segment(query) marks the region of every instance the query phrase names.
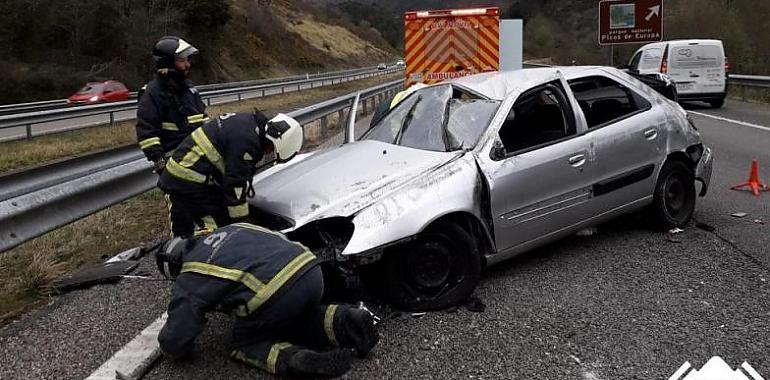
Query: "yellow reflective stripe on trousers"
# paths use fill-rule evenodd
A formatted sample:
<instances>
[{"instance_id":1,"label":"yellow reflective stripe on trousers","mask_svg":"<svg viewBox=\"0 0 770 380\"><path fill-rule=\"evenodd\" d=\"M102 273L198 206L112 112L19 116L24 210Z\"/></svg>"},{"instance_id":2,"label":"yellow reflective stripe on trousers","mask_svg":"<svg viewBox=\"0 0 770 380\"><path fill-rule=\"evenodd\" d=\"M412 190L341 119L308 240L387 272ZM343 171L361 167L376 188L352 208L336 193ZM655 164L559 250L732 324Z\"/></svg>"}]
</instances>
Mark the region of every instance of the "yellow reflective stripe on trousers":
<instances>
[{"instance_id":1,"label":"yellow reflective stripe on trousers","mask_svg":"<svg viewBox=\"0 0 770 380\"><path fill-rule=\"evenodd\" d=\"M158 137L153 137L140 141L139 140L139 145L142 150L144 150L152 146L161 144L160 138Z\"/></svg>"},{"instance_id":2,"label":"yellow reflective stripe on trousers","mask_svg":"<svg viewBox=\"0 0 770 380\"><path fill-rule=\"evenodd\" d=\"M179 164L184 167L189 168L193 166L204 154L200 147L197 145L193 145L190 150L184 156L182 160Z\"/></svg>"},{"instance_id":3,"label":"yellow reflective stripe on trousers","mask_svg":"<svg viewBox=\"0 0 770 380\"><path fill-rule=\"evenodd\" d=\"M225 174L224 166L224 162L222 157L216 149L208 137L204 132L202 128L197 128L191 135L196 144L200 147L206 156L209 161L219 170L221 174Z\"/></svg>"},{"instance_id":4,"label":"yellow reflective stripe on trousers","mask_svg":"<svg viewBox=\"0 0 770 380\"><path fill-rule=\"evenodd\" d=\"M179 164L172 158L167 162L165 169L167 171L173 176L186 181L202 184L206 183L206 176L192 170L184 167Z\"/></svg>"},{"instance_id":5,"label":"yellow reflective stripe on trousers","mask_svg":"<svg viewBox=\"0 0 770 380\"><path fill-rule=\"evenodd\" d=\"M228 206L228 213L231 218L241 218L249 215L249 210L248 205L247 203L243 203L235 206Z\"/></svg>"},{"instance_id":6,"label":"yellow reflective stripe on trousers","mask_svg":"<svg viewBox=\"0 0 770 380\"><path fill-rule=\"evenodd\" d=\"M188 262L183 264L182 272L189 272L212 276L215 277L241 283L252 291L258 293L264 289L265 285L250 273L239 270L227 268L211 264L199 262Z\"/></svg>"},{"instance_id":7,"label":"yellow reflective stripe on trousers","mask_svg":"<svg viewBox=\"0 0 770 380\"><path fill-rule=\"evenodd\" d=\"M179 130L178 126L174 123L170 122L164 122L161 124L161 128L164 130L176 131L180 131Z\"/></svg>"},{"instance_id":8,"label":"yellow reflective stripe on trousers","mask_svg":"<svg viewBox=\"0 0 770 380\"><path fill-rule=\"evenodd\" d=\"M267 372L274 374L276 373L276 365L278 357L281 351L287 348L292 346L290 343L283 342L277 343L272 346L269 353L267 361Z\"/></svg>"},{"instance_id":9,"label":"yellow reflective stripe on trousers","mask_svg":"<svg viewBox=\"0 0 770 380\"><path fill-rule=\"evenodd\" d=\"M335 346L339 346L336 336L334 332L334 317L338 307L338 305L329 305L325 311L324 324L324 329L328 339L331 344Z\"/></svg>"},{"instance_id":10,"label":"yellow reflective stripe on trousers","mask_svg":"<svg viewBox=\"0 0 770 380\"><path fill-rule=\"evenodd\" d=\"M251 300L250 299L247 305L247 312L252 313L263 304L284 285L298 272L306 265L316 258L311 252L305 251L284 267L279 273L274 276L272 280L259 290Z\"/></svg>"}]
</instances>

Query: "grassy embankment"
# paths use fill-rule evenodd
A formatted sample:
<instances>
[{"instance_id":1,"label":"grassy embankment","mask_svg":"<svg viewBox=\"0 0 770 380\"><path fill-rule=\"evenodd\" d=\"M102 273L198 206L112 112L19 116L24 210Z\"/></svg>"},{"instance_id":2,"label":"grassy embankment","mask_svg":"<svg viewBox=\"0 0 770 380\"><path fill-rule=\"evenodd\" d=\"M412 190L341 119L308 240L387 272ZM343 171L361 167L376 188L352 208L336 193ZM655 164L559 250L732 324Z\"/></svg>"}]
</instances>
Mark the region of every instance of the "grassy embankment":
<instances>
[{"instance_id":1,"label":"grassy embankment","mask_svg":"<svg viewBox=\"0 0 770 380\"><path fill-rule=\"evenodd\" d=\"M161 192L154 190L106 209L81 220L30 241L10 251L0 254L0 327L24 312L48 302L53 294L51 283L61 275L85 265L100 262L103 258L133 247L157 241L166 236L166 207ZM0 159L0 166L5 170L70 156L89 151L135 142L133 123L121 123L115 126L96 127L38 139L0 144L0 148L5 152ZM311 90L210 107L207 111L213 116L229 112L247 112L257 107L269 114L307 105L399 78L399 75L390 75ZM336 125L333 118L328 126ZM333 137L335 131L328 134Z\"/></svg>"}]
</instances>

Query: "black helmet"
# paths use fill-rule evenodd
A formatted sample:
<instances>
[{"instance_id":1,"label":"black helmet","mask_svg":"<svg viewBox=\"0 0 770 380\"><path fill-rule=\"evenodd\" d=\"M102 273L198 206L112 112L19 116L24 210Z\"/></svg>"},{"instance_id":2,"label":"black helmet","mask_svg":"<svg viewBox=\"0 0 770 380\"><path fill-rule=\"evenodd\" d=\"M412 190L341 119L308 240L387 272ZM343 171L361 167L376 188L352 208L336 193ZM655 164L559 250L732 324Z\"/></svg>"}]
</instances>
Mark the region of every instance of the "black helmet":
<instances>
[{"instance_id":1,"label":"black helmet","mask_svg":"<svg viewBox=\"0 0 770 380\"><path fill-rule=\"evenodd\" d=\"M168 279L173 280L178 276L181 271L183 260L182 261L183 255L193 247L195 240L191 238L176 237L165 242L159 250L155 252L156 263L161 274Z\"/></svg>"},{"instance_id":2,"label":"black helmet","mask_svg":"<svg viewBox=\"0 0 770 380\"><path fill-rule=\"evenodd\" d=\"M175 59L179 57L182 58L187 58L199 52L198 49L182 39L174 36L164 36L154 46L152 54L156 62L156 66L158 70L164 70L173 71L175 68Z\"/></svg>"}]
</instances>

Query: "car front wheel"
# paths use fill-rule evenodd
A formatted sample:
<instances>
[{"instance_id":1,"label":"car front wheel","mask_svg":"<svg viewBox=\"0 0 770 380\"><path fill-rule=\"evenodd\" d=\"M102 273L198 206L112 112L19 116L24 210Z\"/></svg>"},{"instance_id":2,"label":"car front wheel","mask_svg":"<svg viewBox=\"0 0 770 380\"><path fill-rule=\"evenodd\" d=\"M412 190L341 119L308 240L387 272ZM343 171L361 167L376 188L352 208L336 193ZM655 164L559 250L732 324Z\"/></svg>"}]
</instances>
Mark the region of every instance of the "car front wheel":
<instances>
[{"instance_id":1,"label":"car front wheel","mask_svg":"<svg viewBox=\"0 0 770 380\"><path fill-rule=\"evenodd\" d=\"M665 163L661 170L655 187L654 196L654 201L652 207L652 212L659 227L666 229L681 227L687 224L693 215L696 197L693 171L683 161L672 160Z\"/></svg>"},{"instance_id":2,"label":"car front wheel","mask_svg":"<svg viewBox=\"0 0 770 380\"><path fill-rule=\"evenodd\" d=\"M482 269L481 257L475 241L469 233L456 224L446 223L420 234L415 241L397 247L386 253L384 264L385 273L386 295L389 301L396 306L406 310L421 311L442 309L460 303L468 298L478 283Z\"/></svg>"}]
</instances>

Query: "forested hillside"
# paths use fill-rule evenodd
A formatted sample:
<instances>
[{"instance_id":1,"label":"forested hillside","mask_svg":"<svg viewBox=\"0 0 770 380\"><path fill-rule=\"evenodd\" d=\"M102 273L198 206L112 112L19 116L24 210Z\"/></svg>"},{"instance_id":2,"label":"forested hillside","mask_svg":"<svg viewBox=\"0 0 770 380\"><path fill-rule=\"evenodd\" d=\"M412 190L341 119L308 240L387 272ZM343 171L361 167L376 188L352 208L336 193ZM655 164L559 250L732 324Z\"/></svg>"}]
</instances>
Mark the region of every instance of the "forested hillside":
<instances>
[{"instance_id":1,"label":"forested hillside","mask_svg":"<svg viewBox=\"0 0 770 380\"><path fill-rule=\"evenodd\" d=\"M299 1L276 0L4 0L0 2L0 71L4 74L0 86L0 103L5 103L66 97L88 80L119 79L135 90L152 77L154 71L151 56L152 45L161 36L169 34L182 36L201 50L193 69L193 80L198 84L337 69L377 63L394 57L399 54L375 29L362 25L355 25L346 18L330 17L326 8Z\"/></svg>"}]
</instances>

